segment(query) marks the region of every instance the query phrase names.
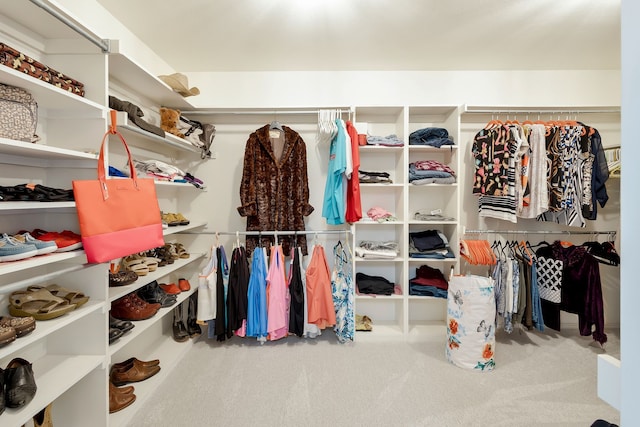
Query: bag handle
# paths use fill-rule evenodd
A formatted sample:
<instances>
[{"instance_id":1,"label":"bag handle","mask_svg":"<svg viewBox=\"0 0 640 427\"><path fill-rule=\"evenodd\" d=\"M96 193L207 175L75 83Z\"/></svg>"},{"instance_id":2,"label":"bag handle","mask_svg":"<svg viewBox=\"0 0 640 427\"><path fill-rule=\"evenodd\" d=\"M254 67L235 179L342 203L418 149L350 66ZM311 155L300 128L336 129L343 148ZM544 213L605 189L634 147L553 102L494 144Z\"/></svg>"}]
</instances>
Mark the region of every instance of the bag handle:
<instances>
[{"instance_id":1,"label":"bag handle","mask_svg":"<svg viewBox=\"0 0 640 427\"><path fill-rule=\"evenodd\" d=\"M133 180L134 188L139 190L137 177L131 153L129 148L121 133L117 129L117 118L115 110L110 110L110 115L111 123L109 128L103 137L101 144L98 160L98 178L103 195L105 201L108 197L108 189L106 183L106 177L104 159L105 144L107 137L111 134L117 135L124 146L128 157L129 170L131 179Z\"/></svg>"}]
</instances>

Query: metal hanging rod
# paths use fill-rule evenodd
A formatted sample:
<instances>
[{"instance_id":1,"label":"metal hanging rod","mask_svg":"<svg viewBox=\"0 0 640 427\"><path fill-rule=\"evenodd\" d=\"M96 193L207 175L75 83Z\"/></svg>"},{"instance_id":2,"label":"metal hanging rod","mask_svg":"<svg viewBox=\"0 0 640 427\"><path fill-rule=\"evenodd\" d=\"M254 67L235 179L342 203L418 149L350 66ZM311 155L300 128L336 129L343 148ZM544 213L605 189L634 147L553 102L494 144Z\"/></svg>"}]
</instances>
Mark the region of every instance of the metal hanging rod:
<instances>
[{"instance_id":1,"label":"metal hanging rod","mask_svg":"<svg viewBox=\"0 0 640 427\"><path fill-rule=\"evenodd\" d=\"M275 236L286 235L296 235L331 234L336 234L351 233L351 230L347 229L341 230L318 230L282 231L272 231L274 230L266 231L237 231L233 232L227 231L222 231L218 232L214 231L208 231L194 232L186 231L178 234L195 234L218 235L230 235L228 236L245 235L258 236L262 235L267 236L271 235Z\"/></svg>"},{"instance_id":2,"label":"metal hanging rod","mask_svg":"<svg viewBox=\"0 0 640 427\"><path fill-rule=\"evenodd\" d=\"M558 108L540 109L516 109L518 108L510 109L465 109L464 114L511 114L515 115L520 114L538 114L542 115L549 114L585 114L589 113L608 114L617 114L621 112L620 107L601 108L587 109L583 108L559 107Z\"/></svg>"},{"instance_id":3,"label":"metal hanging rod","mask_svg":"<svg viewBox=\"0 0 640 427\"><path fill-rule=\"evenodd\" d=\"M609 235L615 237L618 233L615 231L578 231L560 230L556 231L550 230L529 230L531 231L523 230L469 230L463 229L463 234L548 234L571 235Z\"/></svg>"},{"instance_id":4,"label":"metal hanging rod","mask_svg":"<svg viewBox=\"0 0 640 427\"><path fill-rule=\"evenodd\" d=\"M255 110L244 110L240 109L236 110L218 110L212 109L184 110L183 113L187 115L317 115L322 110L334 110L339 112L340 114L352 112L351 108L319 108L314 110L279 110L275 109Z\"/></svg>"},{"instance_id":5,"label":"metal hanging rod","mask_svg":"<svg viewBox=\"0 0 640 427\"><path fill-rule=\"evenodd\" d=\"M110 40L102 39L92 34L64 15L46 3L41 0L29 0L35 5L41 8L70 28L101 49L103 53L110 53Z\"/></svg>"}]
</instances>

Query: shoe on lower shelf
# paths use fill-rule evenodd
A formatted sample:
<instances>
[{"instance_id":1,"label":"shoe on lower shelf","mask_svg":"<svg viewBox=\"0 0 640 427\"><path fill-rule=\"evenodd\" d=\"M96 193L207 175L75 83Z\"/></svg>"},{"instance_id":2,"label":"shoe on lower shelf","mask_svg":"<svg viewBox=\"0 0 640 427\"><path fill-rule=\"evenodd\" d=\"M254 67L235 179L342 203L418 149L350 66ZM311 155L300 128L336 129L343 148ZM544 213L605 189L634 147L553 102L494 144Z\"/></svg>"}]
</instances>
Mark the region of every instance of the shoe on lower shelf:
<instances>
[{"instance_id":1,"label":"shoe on lower shelf","mask_svg":"<svg viewBox=\"0 0 640 427\"><path fill-rule=\"evenodd\" d=\"M16 331L13 327L2 325L0 323L0 347L7 345L16 340L17 336L17 332Z\"/></svg>"},{"instance_id":2,"label":"shoe on lower shelf","mask_svg":"<svg viewBox=\"0 0 640 427\"><path fill-rule=\"evenodd\" d=\"M190 336L186 326L183 320L182 304L181 304L174 308L173 315L173 322L172 326L173 332L173 337L175 341L179 342L183 342L189 339Z\"/></svg>"},{"instance_id":3,"label":"shoe on lower shelf","mask_svg":"<svg viewBox=\"0 0 640 427\"><path fill-rule=\"evenodd\" d=\"M38 252L37 255L43 255L47 254L52 253L58 250L58 247L55 241L45 241L34 238L30 233L25 231L24 233L14 235L13 237L20 242L24 244L31 244L35 246Z\"/></svg>"},{"instance_id":4,"label":"shoe on lower shelf","mask_svg":"<svg viewBox=\"0 0 640 427\"><path fill-rule=\"evenodd\" d=\"M30 403L37 391L37 387L33 371L32 364L26 360L21 358L15 358L9 362L4 372L5 386L5 396L6 406L10 408L20 408Z\"/></svg>"},{"instance_id":5,"label":"shoe on lower shelf","mask_svg":"<svg viewBox=\"0 0 640 427\"><path fill-rule=\"evenodd\" d=\"M38 254L38 251L35 245L23 243L10 236L5 233L0 238L0 262L16 261L32 257Z\"/></svg>"},{"instance_id":6,"label":"shoe on lower shelf","mask_svg":"<svg viewBox=\"0 0 640 427\"><path fill-rule=\"evenodd\" d=\"M144 365L135 359L131 362L112 366L110 373L111 382L117 386L124 385L130 383L143 381L157 374L162 369L158 364L154 365Z\"/></svg>"},{"instance_id":7,"label":"shoe on lower shelf","mask_svg":"<svg viewBox=\"0 0 640 427\"><path fill-rule=\"evenodd\" d=\"M32 316L20 317L4 316L0 316L0 326L11 327L15 329L18 338L28 334L33 331L36 327L36 321Z\"/></svg>"},{"instance_id":8,"label":"shoe on lower shelf","mask_svg":"<svg viewBox=\"0 0 640 427\"><path fill-rule=\"evenodd\" d=\"M124 332L121 330L116 328L110 327L109 330L109 345L113 343L117 340L122 336Z\"/></svg>"},{"instance_id":9,"label":"shoe on lower shelf","mask_svg":"<svg viewBox=\"0 0 640 427\"><path fill-rule=\"evenodd\" d=\"M114 413L126 408L132 404L136 399L136 395L131 392L123 392L111 382L109 382L109 413Z\"/></svg>"},{"instance_id":10,"label":"shoe on lower shelf","mask_svg":"<svg viewBox=\"0 0 640 427\"><path fill-rule=\"evenodd\" d=\"M34 229L31 233L32 236L37 239L43 241L54 241L59 248L54 252L66 252L82 248L81 236L71 231L67 230L60 233L58 232L51 232L40 229ZM24 232L20 230L18 233L22 234Z\"/></svg>"}]
</instances>

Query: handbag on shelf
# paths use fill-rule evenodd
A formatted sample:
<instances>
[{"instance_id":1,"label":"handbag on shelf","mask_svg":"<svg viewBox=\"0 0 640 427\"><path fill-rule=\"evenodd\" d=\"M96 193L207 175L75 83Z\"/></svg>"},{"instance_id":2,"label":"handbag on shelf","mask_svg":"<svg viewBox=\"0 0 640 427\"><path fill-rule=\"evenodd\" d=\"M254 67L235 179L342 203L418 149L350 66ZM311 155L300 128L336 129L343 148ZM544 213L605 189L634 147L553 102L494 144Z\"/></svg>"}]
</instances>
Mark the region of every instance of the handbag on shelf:
<instances>
[{"instance_id":1,"label":"handbag on shelf","mask_svg":"<svg viewBox=\"0 0 640 427\"><path fill-rule=\"evenodd\" d=\"M36 134L36 129L38 117L38 106L31 93L24 89L10 85L0 84L0 137L27 142L35 142L40 139Z\"/></svg>"},{"instance_id":2,"label":"handbag on shelf","mask_svg":"<svg viewBox=\"0 0 640 427\"><path fill-rule=\"evenodd\" d=\"M115 111L111 109L111 127L103 136L98 159L98 180L77 180L72 182L83 245L89 263L99 263L108 261L134 253L144 251L164 245L161 215L157 198L154 179L138 178L129 148L122 135L117 131ZM130 178L117 178L107 179L104 160L105 143L109 134L116 134L125 147L130 171Z\"/></svg>"}]
</instances>

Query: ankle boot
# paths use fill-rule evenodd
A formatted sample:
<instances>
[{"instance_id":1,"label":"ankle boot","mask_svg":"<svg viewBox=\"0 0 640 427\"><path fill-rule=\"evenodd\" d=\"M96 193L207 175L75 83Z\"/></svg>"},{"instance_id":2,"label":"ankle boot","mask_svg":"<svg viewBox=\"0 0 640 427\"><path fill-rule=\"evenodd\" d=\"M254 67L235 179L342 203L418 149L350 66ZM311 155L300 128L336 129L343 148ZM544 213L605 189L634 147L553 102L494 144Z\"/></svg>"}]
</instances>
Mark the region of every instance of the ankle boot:
<instances>
[{"instance_id":1,"label":"ankle boot","mask_svg":"<svg viewBox=\"0 0 640 427\"><path fill-rule=\"evenodd\" d=\"M51 403L48 405L34 416L33 419L34 427L53 427L53 424L51 414L51 409L52 405Z\"/></svg>"},{"instance_id":2,"label":"ankle boot","mask_svg":"<svg viewBox=\"0 0 640 427\"><path fill-rule=\"evenodd\" d=\"M189 301L187 321L187 331L190 337L194 338L201 335L201 330L200 326L197 322L197 300L193 297L196 297L196 293L190 296Z\"/></svg>"},{"instance_id":3,"label":"ankle boot","mask_svg":"<svg viewBox=\"0 0 640 427\"><path fill-rule=\"evenodd\" d=\"M189 338L189 334L183 320L182 303L173 309L173 338L178 342L184 342Z\"/></svg>"}]
</instances>

